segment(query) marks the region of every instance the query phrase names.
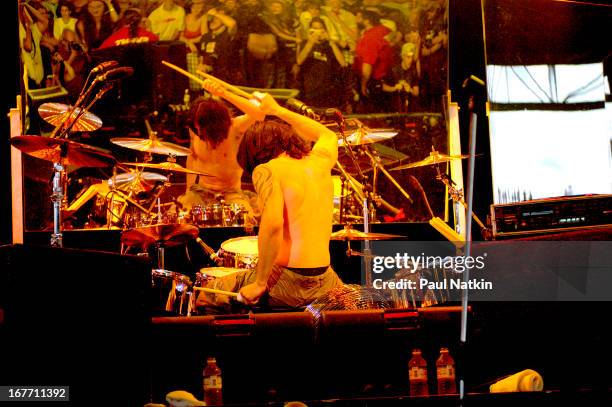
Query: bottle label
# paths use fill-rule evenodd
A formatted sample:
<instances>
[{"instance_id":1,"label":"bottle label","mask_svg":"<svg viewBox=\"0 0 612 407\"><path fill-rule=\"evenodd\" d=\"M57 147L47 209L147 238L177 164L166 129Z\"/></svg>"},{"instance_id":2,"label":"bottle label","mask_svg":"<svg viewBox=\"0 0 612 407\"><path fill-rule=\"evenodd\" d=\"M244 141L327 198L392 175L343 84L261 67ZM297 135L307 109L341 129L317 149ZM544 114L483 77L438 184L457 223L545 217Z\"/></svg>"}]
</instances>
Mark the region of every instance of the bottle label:
<instances>
[{"instance_id":1,"label":"bottle label","mask_svg":"<svg viewBox=\"0 0 612 407\"><path fill-rule=\"evenodd\" d=\"M221 376L213 375L204 378L204 388L205 390L212 389L222 389L222 380Z\"/></svg>"},{"instance_id":2,"label":"bottle label","mask_svg":"<svg viewBox=\"0 0 612 407\"><path fill-rule=\"evenodd\" d=\"M446 365L442 366L438 366L437 369L437 377L440 378L454 378L455 374L453 365Z\"/></svg>"},{"instance_id":3,"label":"bottle label","mask_svg":"<svg viewBox=\"0 0 612 407\"><path fill-rule=\"evenodd\" d=\"M422 367L414 366L409 369L409 379L412 380L427 380L427 373L426 369Z\"/></svg>"}]
</instances>

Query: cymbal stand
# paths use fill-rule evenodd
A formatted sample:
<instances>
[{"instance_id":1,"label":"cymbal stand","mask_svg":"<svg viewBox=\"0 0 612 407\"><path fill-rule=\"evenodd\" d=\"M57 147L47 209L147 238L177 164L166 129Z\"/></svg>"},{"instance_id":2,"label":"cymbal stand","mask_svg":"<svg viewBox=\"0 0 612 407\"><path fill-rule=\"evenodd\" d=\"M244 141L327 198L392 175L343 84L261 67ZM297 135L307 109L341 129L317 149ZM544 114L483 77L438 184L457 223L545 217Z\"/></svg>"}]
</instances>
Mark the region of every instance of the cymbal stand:
<instances>
[{"instance_id":1,"label":"cymbal stand","mask_svg":"<svg viewBox=\"0 0 612 407\"><path fill-rule=\"evenodd\" d=\"M51 198L53 205L53 219L54 223L53 228L53 233L51 237L50 244L53 247L63 247L63 238L61 230L61 215L62 205L64 195L63 190L62 181L65 175L64 166L59 162L53 164L54 174L52 184L52 193ZM66 154L62 151L62 156ZM66 148L62 146L63 151Z\"/></svg>"},{"instance_id":2,"label":"cymbal stand","mask_svg":"<svg viewBox=\"0 0 612 407\"><path fill-rule=\"evenodd\" d=\"M435 165L437 174L435 179L439 180L446 185L449 194L455 205L460 204L467 210L467 204L464 199L463 189L457 188L456 185L448 175L440 170L439 164ZM484 224L474 212L472 212L472 217L476 223L480 226L483 236L488 236L488 228Z\"/></svg>"},{"instance_id":3,"label":"cymbal stand","mask_svg":"<svg viewBox=\"0 0 612 407\"><path fill-rule=\"evenodd\" d=\"M171 185L170 181L171 175L170 173L168 176L168 181L164 182L163 184L158 190L155 194L152 200L151 204L146 212L149 214L151 213L160 198L161 195L169 185ZM161 213L162 212L158 213L158 217L161 217ZM159 204L158 206L158 210L160 208Z\"/></svg>"},{"instance_id":4,"label":"cymbal stand","mask_svg":"<svg viewBox=\"0 0 612 407\"><path fill-rule=\"evenodd\" d=\"M370 208L368 191L371 191L371 186L368 185L367 178L363 172L348 140L344 132L345 122L343 117L339 125L339 132L343 140L343 143L353 164L357 170L359 175L363 182L363 192L359 191L355 184L355 180L350 176L337 160L336 164L346 178L353 189L363 204L364 230L365 233L369 233L369 216ZM371 256L370 241L364 241L365 269L365 283L368 288L372 286L371 266L368 256ZM348 249L347 253L351 253L350 244L348 242ZM345 208L341 207L340 210L342 215Z\"/></svg>"},{"instance_id":5,"label":"cymbal stand","mask_svg":"<svg viewBox=\"0 0 612 407\"><path fill-rule=\"evenodd\" d=\"M413 201L408 193L386 169L382 164L380 158L377 153L373 153L368 146L362 146L361 152L369 158L373 171L373 180L374 178L372 195L377 198L376 188L379 170L393 184L412 205ZM399 209L394 207L379 197L378 196L379 201L387 207L392 212L396 215L399 213Z\"/></svg>"},{"instance_id":6,"label":"cymbal stand","mask_svg":"<svg viewBox=\"0 0 612 407\"><path fill-rule=\"evenodd\" d=\"M344 117L339 124L339 133L343 141L343 144L348 155L354 166L357 170L359 178L363 181L363 185L360 185L346 170L338 160L336 162L336 166L340 171L345 180L347 180L350 187L355 193L361 203L369 198L363 191L368 190L367 180L367 176L363 173L356 156L344 132L345 126ZM346 200L342 198L340 208L340 223L343 223L345 210Z\"/></svg>"}]
</instances>

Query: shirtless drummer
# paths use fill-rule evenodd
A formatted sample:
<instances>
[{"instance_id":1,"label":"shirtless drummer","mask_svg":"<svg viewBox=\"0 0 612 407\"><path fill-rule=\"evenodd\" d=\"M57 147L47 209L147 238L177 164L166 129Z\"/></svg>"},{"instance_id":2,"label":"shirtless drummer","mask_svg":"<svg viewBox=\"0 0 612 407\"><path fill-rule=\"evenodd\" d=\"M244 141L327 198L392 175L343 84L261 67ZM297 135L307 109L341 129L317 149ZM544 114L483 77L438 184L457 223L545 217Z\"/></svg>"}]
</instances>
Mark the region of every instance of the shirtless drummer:
<instances>
[{"instance_id":1,"label":"shirtless drummer","mask_svg":"<svg viewBox=\"0 0 612 407\"><path fill-rule=\"evenodd\" d=\"M253 125L245 134L239 161L243 164L247 172L251 171L261 213L258 239L259 261L256 269L239 272L213 281L210 287L234 292L239 290L243 301L248 304L255 304L267 291L270 305L296 307L307 305L342 282L330 266L329 242L332 229L333 199L333 186L331 170L337 159L338 143L336 134L319 123L282 107L268 94L258 94L261 111L267 115L275 116L285 122L267 121ZM200 294L197 306L218 305L228 301L226 296Z\"/></svg>"},{"instance_id":2,"label":"shirtless drummer","mask_svg":"<svg viewBox=\"0 0 612 407\"><path fill-rule=\"evenodd\" d=\"M203 84L204 89L213 95L222 98L246 114L232 118L229 109L221 102L210 99L198 98L191 106L191 117L193 124L190 129L190 152L185 166L189 169L207 174L206 176L187 175L187 192L176 200L185 208L189 210L196 205L204 206L222 199L229 204L240 204L248 213L245 223L254 223L254 214L249 199L241 188L241 179L243 171L237 161L238 150L246 129L258 120L262 120L265 116L255 102L229 92L214 81L206 80Z\"/></svg>"}]
</instances>

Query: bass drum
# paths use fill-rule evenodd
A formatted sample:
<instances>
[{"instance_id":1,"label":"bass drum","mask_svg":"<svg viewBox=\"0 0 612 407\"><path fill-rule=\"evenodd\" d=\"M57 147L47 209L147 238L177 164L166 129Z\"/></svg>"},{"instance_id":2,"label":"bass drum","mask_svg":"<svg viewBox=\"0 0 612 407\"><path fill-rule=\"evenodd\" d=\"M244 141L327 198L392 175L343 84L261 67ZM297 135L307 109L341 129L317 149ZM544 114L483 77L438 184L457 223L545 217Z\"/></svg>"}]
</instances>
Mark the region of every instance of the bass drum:
<instances>
[{"instance_id":1,"label":"bass drum","mask_svg":"<svg viewBox=\"0 0 612 407\"><path fill-rule=\"evenodd\" d=\"M254 268L258 261L258 243L257 236L245 236L227 240L222 243L218 253L219 258L223 259L223 266L228 267L242 269L247 269Z\"/></svg>"}]
</instances>

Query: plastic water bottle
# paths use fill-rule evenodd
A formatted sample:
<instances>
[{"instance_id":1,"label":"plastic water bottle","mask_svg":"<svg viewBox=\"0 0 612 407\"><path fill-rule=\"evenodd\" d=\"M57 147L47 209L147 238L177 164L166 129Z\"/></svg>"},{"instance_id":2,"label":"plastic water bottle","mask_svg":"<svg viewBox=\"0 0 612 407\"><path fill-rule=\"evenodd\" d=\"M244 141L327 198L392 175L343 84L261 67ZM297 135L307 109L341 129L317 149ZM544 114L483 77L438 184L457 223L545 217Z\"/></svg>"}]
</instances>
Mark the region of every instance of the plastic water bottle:
<instances>
[{"instance_id":1,"label":"plastic water bottle","mask_svg":"<svg viewBox=\"0 0 612 407\"><path fill-rule=\"evenodd\" d=\"M440 350L440 355L436 362L437 382L438 394L456 394L457 392L456 388L455 367L454 359L451 357L447 348L443 347Z\"/></svg>"},{"instance_id":2,"label":"plastic water bottle","mask_svg":"<svg viewBox=\"0 0 612 407\"><path fill-rule=\"evenodd\" d=\"M429 396L427 372L427 363L423 357L420 349L416 348L412 352L412 357L408 363L409 371L410 395L413 396Z\"/></svg>"},{"instance_id":3,"label":"plastic water bottle","mask_svg":"<svg viewBox=\"0 0 612 407\"><path fill-rule=\"evenodd\" d=\"M209 357L207 360L207 364L203 370L203 377L204 399L207 406L216 405L223 405L222 396L222 370L217 366L215 357Z\"/></svg>"}]
</instances>

